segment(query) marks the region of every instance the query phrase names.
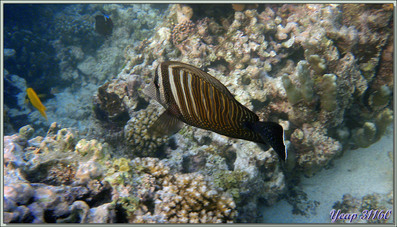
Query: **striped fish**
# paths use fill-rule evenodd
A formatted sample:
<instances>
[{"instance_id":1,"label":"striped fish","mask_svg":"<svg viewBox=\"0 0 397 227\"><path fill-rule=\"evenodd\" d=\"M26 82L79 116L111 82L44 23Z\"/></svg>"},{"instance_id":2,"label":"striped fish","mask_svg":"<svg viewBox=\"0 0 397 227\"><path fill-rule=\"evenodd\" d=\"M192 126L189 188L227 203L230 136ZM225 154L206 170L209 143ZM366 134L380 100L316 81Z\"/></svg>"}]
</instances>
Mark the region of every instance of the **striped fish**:
<instances>
[{"instance_id":1,"label":"striped fish","mask_svg":"<svg viewBox=\"0 0 397 227\"><path fill-rule=\"evenodd\" d=\"M287 154L284 143L284 134L282 126L273 122L261 122L256 114L248 109L237 101L224 85L214 77L196 67L184 63L173 61L167 61L159 64L156 70L155 75L149 86L145 88L144 93L161 104L166 110L149 129L149 132L155 135L174 134L182 128L184 123L197 127L213 131L220 134L234 138L243 139L272 146L282 160L286 160Z\"/></svg>"}]
</instances>

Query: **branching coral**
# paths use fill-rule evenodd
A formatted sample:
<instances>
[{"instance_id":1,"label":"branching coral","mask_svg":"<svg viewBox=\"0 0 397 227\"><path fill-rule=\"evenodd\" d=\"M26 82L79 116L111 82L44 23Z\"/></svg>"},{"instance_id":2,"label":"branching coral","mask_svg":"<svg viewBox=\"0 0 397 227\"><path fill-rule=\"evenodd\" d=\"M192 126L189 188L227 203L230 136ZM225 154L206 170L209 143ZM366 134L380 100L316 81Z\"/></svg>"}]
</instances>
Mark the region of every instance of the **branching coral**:
<instances>
[{"instance_id":1,"label":"branching coral","mask_svg":"<svg viewBox=\"0 0 397 227\"><path fill-rule=\"evenodd\" d=\"M298 79L300 86L298 89L296 85L294 85L289 77L285 75L282 77L284 88L286 89L287 95L289 102L293 105L300 101L302 97L305 102L310 104L313 100L313 82L310 76L309 65L306 61L300 61L297 66L296 69L296 73L295 77Z\"/></svg>"},{"instance_id":2,"label":"branching coral","mask_svg":"<svg viewBox=\"0 0 397 227\"><path fill-rule=\"evenodd\" d=\"M321 84L322 88L321 101L320 99L322 109L323 109L330 112L334 110L337 106L337 91L336 76L332 74L324 74L322 77L322 82Z\"/></svg>"},{"instance_id":3,"label":"branching coral","mask_svg":"<svg viewBox=\"0 0 397 227\"><path fill-rule=\"evenodd\" d=\"M77 142L77 143L75 147L75 152L79 154L80 156L84 157L86 156L91 158L91 160L100 160L104 158L104 154L108 152L108 148L107 144L103 144L99 142L95 139L87 141L86 139L82 139Z\"/></svg>"},{"instance_id":4,"label":"branching coral","mask_svg":"<svg viewBox=\"0 0 397 227\"><path fill-rule=\"evenodd\" d=\"M386 131L387 126L393 121L393 114L391 110L389 109L385 109L376 116L374 122L365 122L363 126L355 129L351 132L353 133L352 138L354 142L355 140L356 145L360 147L367 147L369 146L380 139L381 137Z\"/></svg>"}]
</instances>

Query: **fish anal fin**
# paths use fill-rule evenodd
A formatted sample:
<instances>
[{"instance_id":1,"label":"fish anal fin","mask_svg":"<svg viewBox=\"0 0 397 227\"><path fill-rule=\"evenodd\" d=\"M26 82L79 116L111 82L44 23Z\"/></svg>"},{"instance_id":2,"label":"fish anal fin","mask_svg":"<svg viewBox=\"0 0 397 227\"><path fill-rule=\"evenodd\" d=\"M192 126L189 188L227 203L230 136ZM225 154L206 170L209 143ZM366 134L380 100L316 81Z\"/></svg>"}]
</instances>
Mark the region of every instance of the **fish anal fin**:
<instances>
[{"instance_id":1,"label":"fish anal fin","mask_svg":"<svg viewBox=\"0 0 397 227\"><path fill-rule=\"evenodd\" d=\"M185 124L173 115L171 114L169 110L166 110L165 112L160 115L160 116L153 124L149 129L148 132L150 135L159 136L163 136L167 135L169 136L174 134L178 132L184 125Z\"/></svg>"}]
</instances>

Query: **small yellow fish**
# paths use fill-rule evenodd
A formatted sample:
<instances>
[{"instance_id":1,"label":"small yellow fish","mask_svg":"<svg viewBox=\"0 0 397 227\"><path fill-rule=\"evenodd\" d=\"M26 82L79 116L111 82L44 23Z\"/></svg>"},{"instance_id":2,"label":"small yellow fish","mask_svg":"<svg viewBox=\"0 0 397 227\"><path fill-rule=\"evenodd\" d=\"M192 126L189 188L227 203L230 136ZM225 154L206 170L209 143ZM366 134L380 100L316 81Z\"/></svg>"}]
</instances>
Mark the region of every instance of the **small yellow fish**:
<instances>
[{"instance_id":1,"label":"small yellow fish","mask_svg":"<svg viewBox=\"0 0 397 227\"><path fill-rule=\"evenodd\" d=\"M48 120L45 112L46 108L41 102L35 91L31 88L27 88L26 92L27 92L28 97L32 105L44 116L46 120Z\"/></svg>"}]
</instances>

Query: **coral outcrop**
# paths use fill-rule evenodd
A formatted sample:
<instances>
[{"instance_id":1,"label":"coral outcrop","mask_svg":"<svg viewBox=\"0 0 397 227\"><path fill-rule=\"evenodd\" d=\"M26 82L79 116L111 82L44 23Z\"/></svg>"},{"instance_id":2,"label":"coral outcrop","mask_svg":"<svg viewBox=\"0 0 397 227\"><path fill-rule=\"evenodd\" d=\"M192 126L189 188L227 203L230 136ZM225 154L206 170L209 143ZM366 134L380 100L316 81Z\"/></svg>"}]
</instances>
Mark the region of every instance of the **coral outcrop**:
<instances>
[{"instance_id":1,"label":"coral outcrop","mask_svg":"<svg viewBox=\"0 0 397 227\"><path fill-rule=\"evenodd\" d=\"M4 193L6 223L20 222L37 223L110 223L120 222L141 223L218 223L233 222L237 214L236 205L232 196L216 186L199 173L191 173L181 174L170 168L167 163L156 158L136 158L132 160L124 158L110 158L108 146L95 140L79 139L78 133L68 129L62 129L54 122L48 131L47 137L37 137L30 139L34 131L32 127L26 126L20 129L20 133L5 137L5 184Z\"/></svg>"},{"instance_id":2,"label":"coral outcrop","mask_svg":"<svg viewBox=\"0 0 397 227\"><path fill-rule=\"evenodd\" d=\"M221 23L209 18L184 17L178 21L177 16L181 14L181 5L173 5L167 18L169 22L158 27L157 34L146 41L148 48L128 48L128 62L123 72L150 76L146 69L153 69L159 61L168 59L184 61L203 68L208 68L209 72L227 86L240 102L255 111L265 120L287 120L291 126L286 135L290 135L296 130L302 130L305 124L321 124L330 139L320 143L330 143L339 142L336 154L345 149L369 145L359 140L361 133L355 133L368 122L373 122L379 111L390 108L390 77L384 76L368 76L368 72L375 73L365 59L377 59L370 61L372 65L385 64L391 56L388 41L391 36L390 30L382 30L390 21L391 12L381 7L375 14L373 9L366 6L357 6L365 17L371 17L371 22L355 22L364 19L352 16L348 11L352 9L341 5L289 4L274 8L266 6L257 9L237 10L232 18ZM362 56L354 47L363 45L363 43L373 46L370 53L373 57ZM312 160L315 163L328 163L336 155L329 155L327 161ZM365 40L369 30L379 35ZM362 112L359 118L349 121L358 112ZM296 140L292 145L293 149L301 147ZM348 138L353 139L357 144L346 143ZM379 137L373 137L368 144L376 142ZM298 15L310 15L310 20L305 16ZM192 4L193 14L196 8ZM155 57L153 53L162 53ZM385 61L380 60L381 53ZM300 166L301 169L312 168ZM172 51L177 49L181 52Z\"/></svg>"},{"instance_id":3,"label":"coral outcrop","mask_svg":"<svg viewBox=\"0 0 397 227\"><path fill-rule=\"evenodd\" d=\"M102 165L108 151L105 144L99 143L95 140L78 140L78 133L68 128L62 129L54 122L48 131L47 136L31 138L34 130L31 126L22 127L17 135L5 136L4 165L4 179L5 223L19 222L40 223L66 222L93 223L99 221L114 222L116 218L114 209L110 209L106 203L110 201L111 188L107 182L98 181L103 175Z\"/></svg>"},{"instance_id":4,"label":"coral outcrop","mask_svg":"<svg viewBox=\"0 0 397 227\"><path fill-rule=\"evenodd\" d=\"M154 184L148 187L155 188L152 192L152 197L146 195L145 203L155 205L151 208L143 205L134 213L132 222L137 223L219 223L232 222L236 214L236 206L232 197L216 188L209 182L205 180L201 174L181 174L169 175L169 168L165 167L162 163L158 163L158 159L148 158L142 159L133 159L134 168L140 169L140 173L150 174L154 179L153 181L159 185Z\"/></svg>"},{"instance_id":5,"label":"coral outcrop","mask_svg":"<svg viewBox=\"0 0 397 227\"><path fill-rule=\"evenodd\" d=\"M335 223L357 223L380 224L389 223L393 222L392 205L393 207L393 196L391 192L387 194L382 194L374 193L365 195L361 198L353 197L352 195L348 194L343 195L342 201L337 201L333 206L335 213L339 211L339 214L344 214L344 217L348 214L352 215L356 213L356 218L352 219L353 218L335 218Z\"/></svg>"},{"instance_id":6,"label":"coral outcrop","mask_svg":"<svg viewBox=\"0 0 397 227\"><path fill-rule=\"evenodd\" d=\"M311 176L331 163L333 159L350 148L365 147L377 141L385 133L384 126L389 124L393 110L390 104L392 83L390 68L392 34L390 27L392 13L382 6L323 4L288 4L275 6L261 5L253 7L239 7L229 14L219 14L219 18L196 15L200 6L175 4L170 6L165 17L165 22L157 27L155 34L134 47L129 45L125 50L126 65L118 76L125 79L127 75L140 75L142 82L139 86L138 91L146 86L159 62L167 60L177 60L202 68L222 82L241 103L256 112L262 120L278 122L283 125L290 155L290 166L287 171L298 172ZM261 185L266 188L270 185L274 185L267 196L251 187L249 194L253 199L245 205L237 202L241 221L250 219L245 212L255 199L263 198L270 205L284 192L284 175L278 171L278 165L273 163L272 151L265 148L249 148L252 143L220 138L218 135L188 126L168 141L176 141L175 146L166 147L165 153L173 166L182 171L197 172L210 175L223 173L234 174L242 171L251 176L235 184L222 184L236 199L243 195L246 185ZM135 116L142 118L145 108L151 111L153 104L130 111L130 121L126 124L124 134L129 133L135 142L145 138L144 131L130 129L140 121ZM265 164L274 174L260 174L265 167L260 166ZM362 17L354 16L351 11L356 6ZM374 69L379 66L383 66L379 76ZM242 185L242 190L236 190L235 185ZM370 47L367 51L363 50L364 45ZM216 156L212 150L218 151Z\"/></svg>"},{"instance_id":7,"label":"coral outcrop","mask_svg":"<svg viewBox=\"0 0 397 227\"><path fill-rule=\"evenodd\" d=\"M132 152L132 154L126 155L132 157L136 156L140 157L147 156L157 157L161 156L162 147L168 144L168 136L164 135L159 137L150 135L148 132L149 127L156 121L161 112L160 108L154 108L152 105L147 108L134 112L131 118L127 123L124 128L124 139L126 146L130 147L129 152Z\"/></svg>"},{"instance_id":8,"label":"coral outcrop","mask_svg":"<svg viewBox=\"0 0 397 227\"><path fill-rule=\"evenodd\" d=\"M342 147L341 143L330 137L326 136L326 129L319 125L312 126L308 124L304 124L302 129L297 129L292 133L291 138L291 143L295 150L294 150L296 157L296 163L299 169L309 176L313 175L317 171L325 166L336 156L342 151Z\"/></svg>"}]
</instances>

